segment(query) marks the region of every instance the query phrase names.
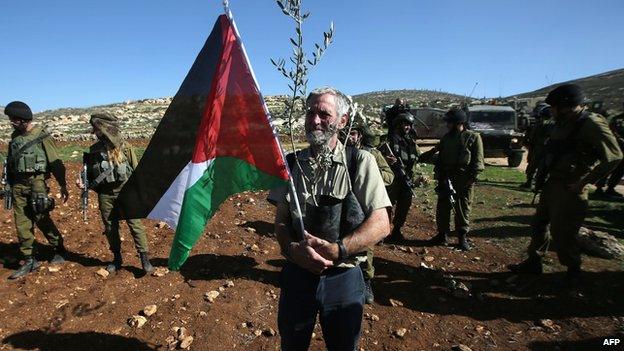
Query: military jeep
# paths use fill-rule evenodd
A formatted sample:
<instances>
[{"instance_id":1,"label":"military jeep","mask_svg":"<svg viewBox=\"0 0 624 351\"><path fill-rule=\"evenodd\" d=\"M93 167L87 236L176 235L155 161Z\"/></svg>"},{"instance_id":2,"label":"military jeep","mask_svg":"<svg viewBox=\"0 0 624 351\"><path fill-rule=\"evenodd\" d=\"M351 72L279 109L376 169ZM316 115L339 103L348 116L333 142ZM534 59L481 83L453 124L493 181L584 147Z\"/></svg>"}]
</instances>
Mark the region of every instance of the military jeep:
<instances>
[{"instance_id":1,"label":"military jeep","mask_svg":"<svg viewBox=\"0 0 624 351\"><path fill-rule=\"evenodd\" d=\"M468 128L480 133L483 141L485 157L507 157L509 167L518 167L523 159L523 155L525 151L522 147L523 144L524 134L518 131L519 126L517 113L511 106L483 105L468 106Z\"/></svg>"}]
</instances>

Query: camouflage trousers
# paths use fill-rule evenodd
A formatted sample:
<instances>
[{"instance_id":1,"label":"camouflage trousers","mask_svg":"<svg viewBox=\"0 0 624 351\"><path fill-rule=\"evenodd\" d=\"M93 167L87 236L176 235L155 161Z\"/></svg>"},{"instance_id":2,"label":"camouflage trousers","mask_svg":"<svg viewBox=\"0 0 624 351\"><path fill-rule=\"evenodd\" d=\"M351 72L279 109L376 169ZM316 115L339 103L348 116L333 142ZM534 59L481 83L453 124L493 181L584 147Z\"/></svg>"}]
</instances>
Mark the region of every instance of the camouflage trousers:
<instances>
[{"instance_id":1,"label":"camouflage trousers","mask_svg":"<svg viewBox=\"0 0 624 351\"><path fill-rule=\"evenodd\" d=\"M51 245L55 247L63 247L63 239L61 234L48 213L40 214L36 214L28 202L31 189L31 185L21 184L15 184L13 187L13 200L14 218L19 244L20 253L25 257L31 257L34 253L34 248L35 240L34 227L37 226L41 231ZM47 191L45 184L42 180L37 180L37 184L40 189L38 191Z\"/></svg>"},{"instance_id":2,"label":"camouflage trousers","mask_svg":"<svg viewBox=\"0 0 624 351\"><path fill-rule=\"evenodd\" d=\"M532 223L532 236L528 251L529 256L540 256L544 254L552 241L561 265L569 267L581 267L581 253L577 238L578 233L587 213L588 206L587 191L580 193L575 193L568 190L564 182L560 180L550 180L544 185Z\"/></svg>"},{"instance_id":3,"label":"camouflage trousers","mask_svg":"<svg viewBox=\"0 0 624 351\"><path fill-rule=\"evenodd\" d=\"M119 221L117 213L113 211L114 205L117 195L109 194L98 194L98 200L101 217L104 225L104 234L106 235L111 251L115 252L121 250L121 244L119 232ZM127 224L133 239L136 250L140 253L149 251L145 229L140 219L132 219L126 221Z\"/></svg>"},{"instance_id":4,"label":"camouflage trousers","mask_svg":"<svg viewBox=\"0 0 624 351\"><path fill-rule=\"evenodd\" d=\"M412 205L412 198L410 190L407 185L403 183L396 176L394 181L391 185L387 187L387 191L392 204L394 208L394 213L389 214L392 220L393 228L401 228L405 223L410 209Z\"/></svg>"},{"instance_id":5,"label":"camouflage trousers","mask_svg":"<svg viewBox=\"0 0 624 351\"><path fill-rule=\"evenodd\" d=\"M474 185L468 177L464 175L451 176L451 181L456 192L455 205L452 207L448 198L438 196L436 210L436 221L438 233L449 234L451 230L451 213L454 209L454 218L455 230L459 232L469 233L469 219L474 193Z\"/></svg>"}]
</instances>

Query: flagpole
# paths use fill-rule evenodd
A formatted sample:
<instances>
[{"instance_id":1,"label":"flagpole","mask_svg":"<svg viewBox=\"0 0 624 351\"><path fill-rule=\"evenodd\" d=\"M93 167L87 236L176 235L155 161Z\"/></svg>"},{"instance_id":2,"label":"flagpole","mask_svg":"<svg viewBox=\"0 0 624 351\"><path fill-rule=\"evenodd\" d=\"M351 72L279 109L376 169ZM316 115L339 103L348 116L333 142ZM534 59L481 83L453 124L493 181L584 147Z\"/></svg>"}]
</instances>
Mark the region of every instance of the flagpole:
<instances>
[{"instance_id":1,"label":"flagpole","mask_svg":"<svg viewBox=\"0 0 624 351\"><path fill-rule=\"evenodd\" d=\"M289 188L291 199L294 203L296 212L298 216L297 220L298 224L297 233L301 241L305 240L304 232L305 232L302 213L300 203L296 191L296 189L290 168L287 162L282 144L280 141L265 100L260 90L252 65L248 64L250 71L255 83L255 86L258 90L258 96L260 96L261 102L270 126L272 128L274 137L279 147L279 149L289 177ZM229 0L223 0L224 11L231 22L236 37L241 46L241 48L247 62L250 62L244 45L239 33L231 11L229 7Z\"/></svg>"}]
</instances>

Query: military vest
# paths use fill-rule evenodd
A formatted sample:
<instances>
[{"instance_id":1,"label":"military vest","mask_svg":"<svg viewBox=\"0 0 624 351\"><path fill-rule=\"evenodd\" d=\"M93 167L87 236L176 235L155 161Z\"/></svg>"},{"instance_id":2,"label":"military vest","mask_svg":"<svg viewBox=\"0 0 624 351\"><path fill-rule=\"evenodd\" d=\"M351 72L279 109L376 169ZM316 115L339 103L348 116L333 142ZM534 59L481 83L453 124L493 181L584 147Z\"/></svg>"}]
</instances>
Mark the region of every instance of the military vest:
<instances>
[{"instance_id":1,"label":"military vest","mask_svg":"<svg viewBox=\"0 0 624 351\"><path fill-rule=\"evenodd\" d=\"M473 157L471 150L473 145L476 141L477 133L465 130L457 134L446 134L440 142L442 144L439 159L440 164L443 170L448 172L465 171L467 167L471 164Z\"/></svg>"},{"instance_id":2,"label":"military vest","mask_svg":"<svg viewBox=\"0 0 624 351\"><path fill-rule=\"evenodd\" d=\"M580 179L589 172L596 159L591 155L592 151L579 137L579 133L591 118L591 113L584 112L579 118L568 125L555 124L548 139L545 144L544 164L551 178L574 180Z\"/></svg>"},{"instance_id":3,"label":"military vest","mask_svg":"<svg viewBox=\"0 0 624 351\"><path fill-rule=\"evenodd\" d=\"M43 145L43 140L51 135L43 128L35 128L29 133L16 136L9 142L9 162L11 173L19 175L20 174L29 173L40 174L48 172L48 166L47 157Z\"/></svg>"},{"instance_id":4,"label":"military vest","mask_svg":"<svg viewBox=\"0 0 624 351\"><path fill-rule=\"evenodd\" d=\"M120 163L116 164L111 160L109 158L108 152L104 146L96 144L91 150L87 161L87 165L90 177L89 181L92 182L91 187L94 188L102 184L123 183L128 180L133 170L125 154L122 151L122 159Z\"/></svg>"},{"instance_id":5,"label":"military vest","mask_svg":"<svg viewBox=\"0 0 624 351\"><path fill-rule=\"evenodd\" d=\"M400 158L404 165L404 169L406 173L411 176L412 169L415 163L417 163L420 153L415 142L411 139L398 136L392 136L389 141L389 144L395 157Z\"/></svg>"}]
</instances>

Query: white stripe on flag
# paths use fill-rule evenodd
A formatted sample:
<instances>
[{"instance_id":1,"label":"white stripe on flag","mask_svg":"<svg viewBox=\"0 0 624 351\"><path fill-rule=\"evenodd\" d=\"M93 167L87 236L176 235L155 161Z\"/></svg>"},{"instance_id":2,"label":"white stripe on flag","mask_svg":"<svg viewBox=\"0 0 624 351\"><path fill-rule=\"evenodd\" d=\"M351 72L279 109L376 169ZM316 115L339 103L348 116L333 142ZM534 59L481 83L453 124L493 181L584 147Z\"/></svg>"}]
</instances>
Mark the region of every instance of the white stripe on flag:
<instances>
[{"instance_id":1,"label":"white stripe on flag","mask_svg":"<svg viewBox=\"0 0 624 351\"><path fill-rule=\"evenodd\" d=\"M195 163L189 162L179 174L146 218L161 220L168 224L171 228L175 230L177 226L185 193L187 189L193 186L203 175L210 165L214 159L199 163Z\"/></svg>"}]
</instances>

